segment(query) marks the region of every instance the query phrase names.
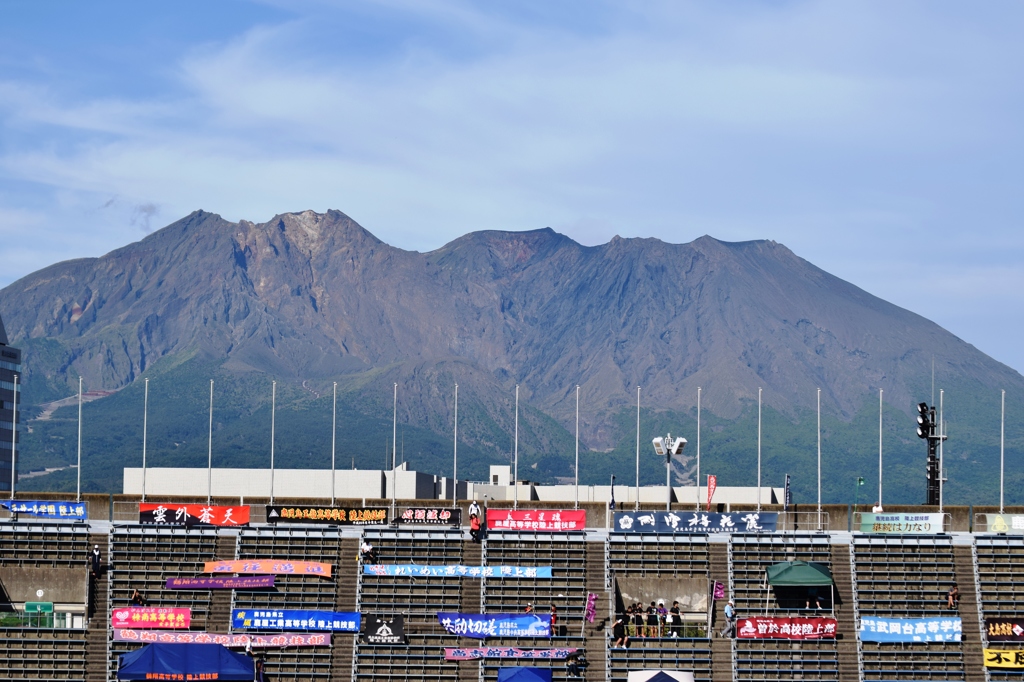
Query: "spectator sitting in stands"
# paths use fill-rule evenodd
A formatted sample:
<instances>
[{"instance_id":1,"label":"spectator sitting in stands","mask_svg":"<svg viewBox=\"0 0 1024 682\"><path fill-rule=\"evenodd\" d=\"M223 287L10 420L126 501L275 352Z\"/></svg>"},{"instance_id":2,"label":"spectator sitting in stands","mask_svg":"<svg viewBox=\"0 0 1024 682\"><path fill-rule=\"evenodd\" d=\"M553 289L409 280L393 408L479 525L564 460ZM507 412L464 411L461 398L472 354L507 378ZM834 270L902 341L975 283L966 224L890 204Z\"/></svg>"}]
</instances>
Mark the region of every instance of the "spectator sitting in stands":
<instances>
[{"instance_id":1,"label":"spectator sitting in stands","mask_svg":"<svg viewBox=\"0 0 1024 682\"><path fill-rule=\"evenodd\" d=\"M144 597L138 589L134 589L131 598L130 603L134 606L147 606L148 604Z\"/></svg>"},{"instance_id":2,"label":"spectator sitting in stands","mask_svg":"<svg viewBox=\"0 0 1024 682\"><path fill-rule=\"evenodd\" d=\"M955 584L947 591L947 607L952 610L958 609L959 595L958 585Z\"/></svg>"},{"instance_id":3,"label":"spectator sitting in stands","mask_svg":"<svg viewBox=\"0 0 1024 682\"><path fill-rule=\"evenodd\" d=\"M628 614L620 614L615 621L613 625L613 634L614 640L612 648L619 648L617 647L627 648L629 640L629 638L626 633L626 619L629 617Z\"/></svg>"},{"instance_id":4,"label":"spectator sitting in stands","mask_svg":"<svg viewBox=\"0 0 1024 682\"><path fill-rule=\"evenodd\" d=\"M479 517L475 514L470 514L470 530L473 543L480 543L480 537L481 525Z\"/></svg>"},{"instance_id":5,"label":"spectator sitting in stands","mask_svg":"<svg viewBox=\"0 0 1024 682\"><path fill-rule=\"evenodd\" d=\"M817 610L822 609L821 598L817 587L809 587L808 589L806 603L806 608L811 609L811 603L814 602Z\"/></svg>"},{"instance_id":6,"label":"spectator sitting in stands","mask_svg":"<svg viewBox=\"0 0 1024 682\"><path fill-rule=\"evenodd\" d=\"M376 564L378 560L375 550L371 544L364 539L360 547L360 557L365 563Z\"/></svg>"},{"instance_id":7,"label":"spectator sitting in stands","mask_svg":"<svg viewBox=\"0 0 1024 682\"><path fill-rule=\"evenodd\" d=\"M569 654L566 660L567 671L567 675L571 677L583 677L583 672L589 664L582 651L579 651Z\"/></svg>"}]
</instances>

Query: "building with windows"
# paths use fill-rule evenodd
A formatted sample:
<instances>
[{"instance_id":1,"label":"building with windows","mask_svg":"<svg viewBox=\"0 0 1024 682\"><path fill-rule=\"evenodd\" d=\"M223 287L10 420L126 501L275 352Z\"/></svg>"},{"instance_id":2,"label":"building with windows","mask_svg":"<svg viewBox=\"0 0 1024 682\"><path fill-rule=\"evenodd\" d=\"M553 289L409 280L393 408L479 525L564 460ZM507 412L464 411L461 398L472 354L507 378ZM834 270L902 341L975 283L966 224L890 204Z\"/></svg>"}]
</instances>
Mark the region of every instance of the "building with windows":
<instances>
[{"instance_id":1,"label":"building with windows","mask_svg":"<svg viewBox=\"0 0 1024 682\"><path fill-rule=\"evenodd\" d=\"M0 321L0 491L10 492L12 484L12 468L17 440L16 433L16 423L20 421L21 367L21 351L10 346L1 318Z\"/></svg>"}]
</instances>

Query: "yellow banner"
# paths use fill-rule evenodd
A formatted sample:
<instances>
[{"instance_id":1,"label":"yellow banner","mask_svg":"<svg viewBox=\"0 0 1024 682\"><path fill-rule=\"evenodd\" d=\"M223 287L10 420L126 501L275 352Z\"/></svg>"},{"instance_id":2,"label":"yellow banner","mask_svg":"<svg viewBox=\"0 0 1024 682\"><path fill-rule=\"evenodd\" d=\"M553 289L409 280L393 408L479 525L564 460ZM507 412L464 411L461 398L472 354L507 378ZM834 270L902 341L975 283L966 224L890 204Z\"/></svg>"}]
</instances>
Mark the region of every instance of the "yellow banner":
<instances>
[{"instance_id":1,"label":"yellow banner","mask_svg":"<svg viewBox=\"0 0 1024 682\"><path fill-rule=\"evenodd\" d=\"M1024 650L992 649L985 648L984 651L984 661L986 667L995 668L1024 668Z\"/></svg>"}]
</instances>

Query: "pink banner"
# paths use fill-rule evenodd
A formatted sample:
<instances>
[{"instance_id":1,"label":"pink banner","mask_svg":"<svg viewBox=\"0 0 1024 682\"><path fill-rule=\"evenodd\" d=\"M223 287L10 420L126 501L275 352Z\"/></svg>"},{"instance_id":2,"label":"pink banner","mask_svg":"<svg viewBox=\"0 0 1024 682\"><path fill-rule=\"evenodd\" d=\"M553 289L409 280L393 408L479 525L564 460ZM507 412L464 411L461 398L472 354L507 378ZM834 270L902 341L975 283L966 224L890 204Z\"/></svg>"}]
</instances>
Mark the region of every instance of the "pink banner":
<instances>
[{"instance_id":1,"label":"pink banner","mask_svg":"<svg viewBox=\"0 0 1024 682\"><path fill-rule=\"evenodd\" d=\"M583 531L586 527L586 510L521 510L499 509L489 508L486 513L488 529L503 530L553 531Z\"/></svg>"},{"instance_id":2,"label":"pink banner","mask_svg":"<svg viewBox=\"0 0 1024 682\"><path fill-rule=\"evenodd\" d=\"M306 561L271 560L225 560L204 563L203 573L265 574L286 575L310 575L330 578L332 573L332 564Z\"/></svg>"},{"instance_id":3,"label":"pink banner","mask_svg":"<svg viewBox=\"0 0 1024 682\"><path fill-rule=\"evenodd\" d=\"M744 639L780 639L803 640L834 639L836 634L836 620L832 618L774 617L752 617L738 619L737 628L737 638Z\"/></svg>"},{"instance_id":4,"label":"pink banner","mask_svg":"<svg viewBox=\"0 0 1024 682\"><path fill-rule=\"evenodd\" d=\"M248 640L253 648L269 648L331 646L331 633L299 633L260 635L239 633L233 634L223 634L203 632L161 632L124 628L114 628L114 641L124 642L161 643L206 643L221 644L227 647L244 648Z\"/></svg>"},{"instance_id":5,"label":"pink banner","mask_svg":"<svg viewBox=\"0 0 1024 682\"><path fill-rule=\"evenodd\" d=\"M187 629L191 623L191 616L190 609L186 608L127 607L113 609L111 615L112 627L116 628L123 627L153 629Z\"/></svg>"},{"instance_id":6,"label":"pink banner","mask_svg":"<svg viewBox=\"0 0 1024 682\"><path fill-rule=\"evenodd\" d=\"M713 475L707 475L707 491L708 493L707 508L710 512L711 507L712 499L717 487L717 476Z\"/></svg>"},{"instance_id":7,"label":"pink banner","mask_svg":"<svg viewBox=\"0 0 1024 682\"><path fill-rule=\"evenodd\" d=\"M471 660L487 658L516 659L565 659L571 654L576 652L577 648L539 649L521 649L505 647L467 647L463 648L445 648L445 660Z\"/></svg>"}]
</instances>

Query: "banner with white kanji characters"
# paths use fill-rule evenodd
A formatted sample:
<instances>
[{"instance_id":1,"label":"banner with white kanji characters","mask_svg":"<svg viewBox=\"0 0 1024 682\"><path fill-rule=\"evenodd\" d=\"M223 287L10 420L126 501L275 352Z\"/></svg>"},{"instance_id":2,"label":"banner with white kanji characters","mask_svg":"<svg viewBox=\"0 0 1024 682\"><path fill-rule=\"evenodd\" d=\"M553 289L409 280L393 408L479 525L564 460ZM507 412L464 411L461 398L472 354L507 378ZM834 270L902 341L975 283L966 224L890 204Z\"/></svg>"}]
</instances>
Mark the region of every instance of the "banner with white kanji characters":
<instances>
[{"instance_id":1,"label":"banner with white kanji characters","mask_svg":"<svg viewBox=\"0 0 1024 682\"><path fill-rule=\"evenodd\" d=\"M543 660L564 659L579 650L576 648L532 649L522 649L511 647L467 647L457 648L445 647L445 660L452 660L509 659Z\"/></svg>"},{"instance_id":2,"label":"banner with white kanji characters","mask_svg":"<svg viewBox=\"0 0 1024 682\"><path fill-rule=\"evenodd\" d=\"M250 519L250 506L238 506L234 507L210 505L161 503L141 503L139 507L139 523L147 525L192 526L248 526Z\"/></svg>"},{"instance_id":3,"label":"banner with white kanji characters","mask_svg":"<svg viewBox=\"0 0 1024 682\"><path fill-rule=\"evenodd\" d=\"M482 639L490 637L551 637L551 614L518 613L471 614L448 612L441 612L436 615L440 623L448 633L470 638Z\"/></svg>"},{"instance_id":4,"label":"banner with white kanji characters","mask_svg":"<svg viewBox=\"0 0 1024 682\"><path fill-rule=\"evenodd\" d=\"M242 609L232 611L232 629L312 630L327 631L360 632L361 627L361 614L354 612L335 612L308 610L265 610L261 609L251 610Z\"/></svg>"},{"instance_id":5,"label":"banner with white kanji characters","mask_svg":"<svg viewBox=\"0 0 1024 682\"><path fill-rule=\"evenodd\" d=\"M739 512L723 513L701 512L634 511L615 513L613 532L628 533L722 533L745 532L774 532L777 527L778 512Z\"/></svg>"},{"instance_id":6,"label":"banner with white kanji characters","mask_svg":"<svg viewBox=\"0 0 1024 682\"><path fill-rule=\"evenodd\" d=\"M939 617L919 619L907 619L872 617L862 617L859 633L861 641L874 642L909 643L926 643L961 642L962 622L959 617Z\"/></svg>"},{"instance_id":7,"label":"banner with white kanji characters","mask_svg":"<svg viewBox=\"0 0 1024 682\"><path fill-rule=\"evenodd\" d=\"M364 564L363 575L384 576L436 577L495 578L507 578L511 579L522 578L552 578L552 567L484 566L470 566L456 565L438 566L416 565Z\"/></svg>"},{"instance_id":8,"label":"banner with white kanji characters","mask_svg":"<svg viewBox=\"0 0 1024 682\"><path fill-rule=\"evenodd\" d=\"M244 648L247 644L254 649L263 649L297 647L331 646L331 632L317 633L262 634L239 633L224 634L194 631L152 631L124 628L113 628L113 641L118 642L201 644L218 644L233 648Z\"/></svg>"},{"instance_id":9,"label":"banner with white kanji characters","mask_svg":"<svg viewBox=\"0 0 1024 682\"><path fill-rule=\"evenodd\" d=\"M330 578L332 574L332 564L308 561L272 560L223 560L208 562L204 562L203 573L224 573L262 575L306 575Z\"/></svg>"},{"instance_id":10,"label":"banner with white kanji characters","mask_svg":"<svg viewBox=\"0 0 1024 682\"><path fill-rule=\"evenodd\" d=\"M86 506L84 502L27 501L23 500L0 500L0 507L8 509L13 513L24 514L40 518L80 520L86 520Z\"/></svg>"},{"instance_id":11,"label":"banner with white kanji characters","mask_svg":"<svg viewBox=\"0 0 1024 682\"><path fill-rule=\"evenodd\" d=\"M738 619L736 637L740 639L775 639L808 640L835 639L837 622L834 618L804 617L752 617Z\"/></svg>"},{"instance_id":12,"label":"banner with white kanji characters","mask_svg":"<svg viewBox=\"0 0 1024 682\"><path fill-rule=\"evenodd\" d=\"M586 510L562 510L558 509L542 510L520 510L491 508L486 511L487 526L490 530L560 531L586 531Z\"/></svg>"}]
</instances>

